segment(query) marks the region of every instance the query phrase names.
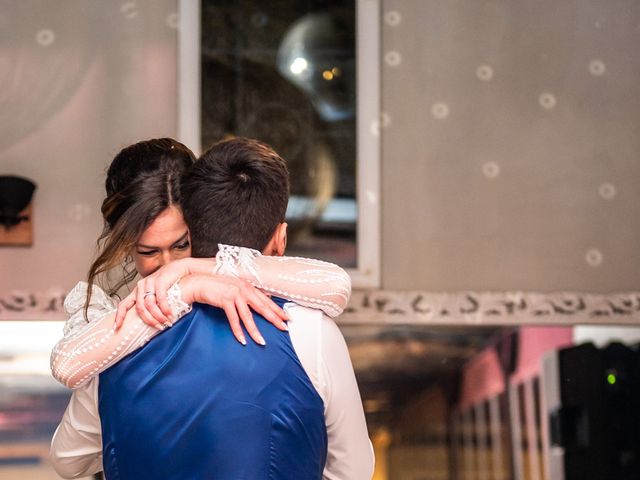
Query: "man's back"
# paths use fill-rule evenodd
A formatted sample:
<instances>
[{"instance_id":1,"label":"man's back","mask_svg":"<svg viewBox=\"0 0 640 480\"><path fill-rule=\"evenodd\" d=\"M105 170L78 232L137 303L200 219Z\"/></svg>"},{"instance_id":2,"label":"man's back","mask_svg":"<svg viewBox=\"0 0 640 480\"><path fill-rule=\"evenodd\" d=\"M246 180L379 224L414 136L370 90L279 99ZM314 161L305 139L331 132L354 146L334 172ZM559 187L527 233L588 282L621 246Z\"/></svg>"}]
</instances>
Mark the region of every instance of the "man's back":
<instances>
[{"instance_id":1,"label":"man's back","mask_svg":"<svg viewBox=\"0 0 640 480\"><path fill-rule=\"evenodd\" d=\"M255 316L267 343L266 348L252 343L242 347L232 336L223 311L211 307L196 305L193 312L137 353L127 358L100 376L99 409L102 422L104 465L107 478L221 479L225 480L270 478L287 479L306 479L321 478L326 456L327 442L323 403L297 357L288 334L266 326L260 317Z\"/></svg>"}]
</instances>

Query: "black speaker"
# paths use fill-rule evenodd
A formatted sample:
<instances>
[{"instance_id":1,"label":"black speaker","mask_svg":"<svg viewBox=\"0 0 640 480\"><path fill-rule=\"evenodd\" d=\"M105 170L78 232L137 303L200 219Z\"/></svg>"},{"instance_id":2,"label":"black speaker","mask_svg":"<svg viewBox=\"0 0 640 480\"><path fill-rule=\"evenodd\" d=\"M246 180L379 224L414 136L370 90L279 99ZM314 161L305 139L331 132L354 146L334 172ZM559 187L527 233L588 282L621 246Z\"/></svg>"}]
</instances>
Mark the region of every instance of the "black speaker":
<instances>
[{"instance_id":1,"label":"black speaker","mask_svg":"<svg viewBox=\"0 0 640 480\"><path fill-rule=\"evenodd\" d=\"M602 350L589 343L560 350L545 359L543 381L548 410L551 479L556 480L640 480L640 385L639 352L620 343L612 343Z\"/></svg>"}]
</instances>

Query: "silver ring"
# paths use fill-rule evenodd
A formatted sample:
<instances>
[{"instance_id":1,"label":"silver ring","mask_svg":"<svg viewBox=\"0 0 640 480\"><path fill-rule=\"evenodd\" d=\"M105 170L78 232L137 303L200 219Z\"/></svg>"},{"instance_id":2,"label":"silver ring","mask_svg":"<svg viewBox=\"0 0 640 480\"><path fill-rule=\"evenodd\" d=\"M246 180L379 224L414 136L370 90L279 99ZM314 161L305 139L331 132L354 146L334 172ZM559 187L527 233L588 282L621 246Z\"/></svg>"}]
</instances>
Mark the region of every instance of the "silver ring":
<instances>
[{"instance_id":1,"label":"silver ring","mask_svg":"<svg viewBox=\"0 0 640 480\"><path fill-rule=\"evenodd\" d=\"M154 296L156 295L155 292L149 291L147 293L146 291L143 297L144 298L146 298L148 296Z\"/></svg>"}]
</instances>

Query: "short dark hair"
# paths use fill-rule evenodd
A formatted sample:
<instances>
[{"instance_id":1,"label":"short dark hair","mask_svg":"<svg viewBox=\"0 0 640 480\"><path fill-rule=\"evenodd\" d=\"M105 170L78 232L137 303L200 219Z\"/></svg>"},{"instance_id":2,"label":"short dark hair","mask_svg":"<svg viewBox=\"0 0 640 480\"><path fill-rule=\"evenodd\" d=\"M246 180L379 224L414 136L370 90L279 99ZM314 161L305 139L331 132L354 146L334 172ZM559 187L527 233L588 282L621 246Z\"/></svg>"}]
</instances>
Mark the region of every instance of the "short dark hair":
<instances>
[{"instance_id":1,"label":"short dark hair","mask_svg":"<svg viewBox=\"0 0 640 480\"><path fill-rule=\"evenodd\" d=\"M183 211L191 236L193 257L209 257L216 255L218 243L249 247L262 251L266 247L279 224L284 221L289 195L289 181L286 163L271 147L257 140L240 137L217 143L201 156L182 179Z\"/></svg>"}]
</instances>

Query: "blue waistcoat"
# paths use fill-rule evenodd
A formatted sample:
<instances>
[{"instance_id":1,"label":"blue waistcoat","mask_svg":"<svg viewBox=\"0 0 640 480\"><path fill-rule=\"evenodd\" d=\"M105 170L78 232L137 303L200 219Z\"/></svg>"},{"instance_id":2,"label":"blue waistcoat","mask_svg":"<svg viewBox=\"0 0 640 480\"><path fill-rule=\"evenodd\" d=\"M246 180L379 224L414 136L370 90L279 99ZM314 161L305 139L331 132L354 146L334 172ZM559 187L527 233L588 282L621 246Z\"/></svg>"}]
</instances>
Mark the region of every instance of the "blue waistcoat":
<instances>
[{"instance_id":1,"label":"blue waistcoat","mask_svg":"<svg viewBox=\"0 0 640 480\"><path fill-rule=\"evenodd\" d=\"M242 480L280 479L303 480L321 479L327 453L327 438L322 401L303 368L294 350L288 333L277 330L258 315L253 316L267 344L265 348L249 340L245 347L235 341L223 310L203 305L195 305L193 311L174 326L157 336L147 345L101 374L99 384L99 409L102 426L104 472L108 480L197 480L201 479Z\"/></svg>"}]
</instances>

